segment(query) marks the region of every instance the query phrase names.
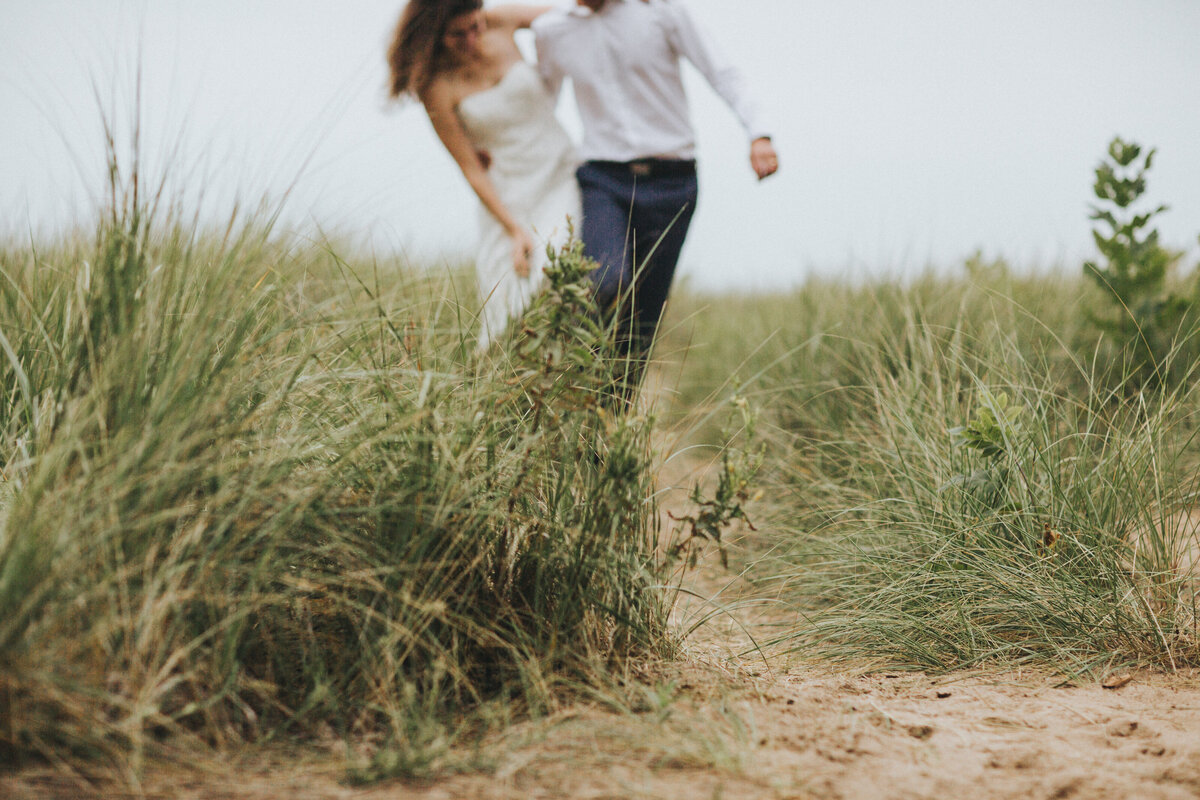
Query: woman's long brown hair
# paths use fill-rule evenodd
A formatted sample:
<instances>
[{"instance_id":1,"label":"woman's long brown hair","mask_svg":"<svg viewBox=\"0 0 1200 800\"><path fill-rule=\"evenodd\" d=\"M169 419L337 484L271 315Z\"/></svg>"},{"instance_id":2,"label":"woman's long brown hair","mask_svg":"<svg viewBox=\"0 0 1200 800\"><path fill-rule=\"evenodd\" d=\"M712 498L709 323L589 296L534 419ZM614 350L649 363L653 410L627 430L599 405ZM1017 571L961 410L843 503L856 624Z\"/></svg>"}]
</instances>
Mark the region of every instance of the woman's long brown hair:
<instances>
[{"instance_id":1,"label":"woman's long brown hair","mask_svg":"<svg viewBox=\"0 0 1200 800\"><path fill-rule=\"evenodd\" d=\"M436 75L443 67L444 49L442 40L449 22L456 17L482 8L482 0L411 0L404 9L387 51L387 60L390 70L389 94L393 99L407 95L418 96L427 90Z\"/></svg>"}]
</instances>

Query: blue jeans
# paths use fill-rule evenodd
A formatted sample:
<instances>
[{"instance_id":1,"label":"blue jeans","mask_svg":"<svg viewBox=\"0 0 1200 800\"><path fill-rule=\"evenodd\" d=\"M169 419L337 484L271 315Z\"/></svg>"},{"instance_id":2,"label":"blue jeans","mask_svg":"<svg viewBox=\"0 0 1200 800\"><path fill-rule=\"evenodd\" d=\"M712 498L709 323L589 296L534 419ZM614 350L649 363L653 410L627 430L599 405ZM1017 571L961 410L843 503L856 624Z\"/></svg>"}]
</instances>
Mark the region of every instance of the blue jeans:
<instances>
[{"instance_id":1,"label":"blue jeans","mask_svg":"<svg viewBox=\"0 0 1200 800\"><path fill-rule=\"evenodd\" d=\"M606 322L612 325L620 352L640 357L647 355L654 339L697 200L698 188L694 161L646 160L629 163L590 161L579 167L576 173L582 196L582 237L585 254L600 264L592 273L596 299Z\"/></svg>"}]
</instances>

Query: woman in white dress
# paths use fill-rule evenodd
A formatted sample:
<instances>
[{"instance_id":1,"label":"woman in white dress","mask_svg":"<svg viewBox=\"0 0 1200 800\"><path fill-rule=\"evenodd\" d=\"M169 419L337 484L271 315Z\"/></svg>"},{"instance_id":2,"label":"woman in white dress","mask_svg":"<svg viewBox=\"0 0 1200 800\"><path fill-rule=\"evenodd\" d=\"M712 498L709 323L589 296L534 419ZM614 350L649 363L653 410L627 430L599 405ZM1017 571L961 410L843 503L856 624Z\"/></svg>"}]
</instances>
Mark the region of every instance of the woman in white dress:
<instances>
[{"instance_id":1,"label":"woman in white dress","mask_svg":"<svg viewBox=\"0 0 1200 800\"><path fill-rule=\"evenodd\" d=\"M484 302L479 339L479 349L486 349L523 311L542 282L546 243L559 244L565 236L568 216L579 216L579 195L574 173L577 163L573 144L555 117L554 104L534 68L523 59L514 41L514 31L526 27L549 7L509 5L483 10L481 0L411 0L404 10L388 52L392 97L415 96L423 103L436 132L482 203L477 271L480 294Z\"/></svg>"}]
</instances>

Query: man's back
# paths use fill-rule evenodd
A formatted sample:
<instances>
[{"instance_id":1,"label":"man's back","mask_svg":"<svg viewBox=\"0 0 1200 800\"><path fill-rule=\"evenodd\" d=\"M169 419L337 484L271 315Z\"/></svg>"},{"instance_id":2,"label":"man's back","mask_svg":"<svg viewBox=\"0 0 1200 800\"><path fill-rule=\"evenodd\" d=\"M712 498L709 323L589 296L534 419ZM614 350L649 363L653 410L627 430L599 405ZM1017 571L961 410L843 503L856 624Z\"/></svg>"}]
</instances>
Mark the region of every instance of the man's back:
<instances>
[{"instance_id":1,"label":"man's back","mask_svg":"<svg viewBox=\"0 0 1200 800\"><path fill-rule=\"evenodd\" d=\"M581 154L587 160L625 161L655 156L694 158L695 141L680 69L680 53L676 47L678 7L656 0L649 3L609 0L597 13L580 7L550 11L533 24L538 46L539 68L547 84L556 91L563 78L571 78L585 131Z\"/></svg>"}]
</instances>

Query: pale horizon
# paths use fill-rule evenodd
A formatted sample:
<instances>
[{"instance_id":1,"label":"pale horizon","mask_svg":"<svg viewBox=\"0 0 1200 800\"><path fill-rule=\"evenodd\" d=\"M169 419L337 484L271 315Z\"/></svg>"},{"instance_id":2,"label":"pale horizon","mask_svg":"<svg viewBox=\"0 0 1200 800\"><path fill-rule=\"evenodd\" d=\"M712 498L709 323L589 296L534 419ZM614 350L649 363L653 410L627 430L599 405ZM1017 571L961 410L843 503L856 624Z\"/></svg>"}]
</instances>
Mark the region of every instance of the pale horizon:
<instances>
[{"instance_id":1,"label":"pale horizon","mask_svg":"<svg viewBox=\"0 0 1200 800\"><path fill-rule=\"evenodd\" d=\"M1199 68L1200 5L1186 0L1064 0L843 2L835 6L789 0L687 0L696 17L742 70L776 121L781 173L759 185L747 165L748 144L733 115L692 72L688 81L700 146L701 199L679 275L698 287L718 289L785 289L813 276L911 275L927 266L954 267L975 251L1022 266L1077 268L1092 252L1088 211L1093 170L1115 134L1158 149L1147 198L1172 208L1158 220L1165 245L1190 251L1183 267L1194 266L1200 225L1200 110L1192 97ZM0 133L0 231L12 237L92 221L88 196L104 184L100 114L90 86L94 79L120 120L127 118L132 76L141 63L150 175L167 163L185 198L202 192L213 220L227 214L236 196L249 203L290 190L282 228L307 236L320 227L386 252L401 251L421 260L469 258L478 204L416 104L390 108L384 98L383 48L402 4L391 2L180 0L0 0L7 22L0 32L0 103L8 118ZM579 126L565 98L561 116L575 134ZM180 154L163 155L178 139Z\"/></svg>"}]
</instances>

